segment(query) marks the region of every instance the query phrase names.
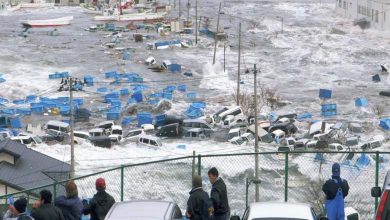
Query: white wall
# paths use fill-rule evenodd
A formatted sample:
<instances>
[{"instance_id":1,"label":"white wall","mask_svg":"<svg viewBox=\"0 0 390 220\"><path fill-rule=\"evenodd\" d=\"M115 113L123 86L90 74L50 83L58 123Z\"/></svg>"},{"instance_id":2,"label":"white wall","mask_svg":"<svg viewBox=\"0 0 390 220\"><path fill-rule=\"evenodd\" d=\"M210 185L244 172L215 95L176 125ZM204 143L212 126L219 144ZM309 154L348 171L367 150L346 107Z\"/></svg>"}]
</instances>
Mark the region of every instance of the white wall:
<instances>
[{"instance_id":1,"label":"white wall","mask_svg":"<svg viewBox=\"0 0 390 220\"><path fill-rule=\"evenodd\" d=\"M366 18L370 23L370 27L380 30L386 30L390 31L390 0L336 0L336 11L339 14L352 20L363 18Z\"/></svg>"}]
</instances>

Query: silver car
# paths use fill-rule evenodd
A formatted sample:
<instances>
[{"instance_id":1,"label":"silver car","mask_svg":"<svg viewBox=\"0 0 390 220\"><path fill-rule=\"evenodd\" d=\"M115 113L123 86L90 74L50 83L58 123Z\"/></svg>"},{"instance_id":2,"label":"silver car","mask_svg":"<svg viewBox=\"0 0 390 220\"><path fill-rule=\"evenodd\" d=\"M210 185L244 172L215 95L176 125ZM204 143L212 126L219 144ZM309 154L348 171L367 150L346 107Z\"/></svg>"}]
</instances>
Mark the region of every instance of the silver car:
<instances>
[{"instance_id":1,"label":"silver car","mask_svg":"<svg viewBox=\"0 0 390 220\"><path fill-rule=\"evenodd\" d=\"M113 205L104 219L107 220L166 220L176 220L182 219L182 214L180 209L176 203L172 202L156 200L135 200L137 201L132 201L118 202Z\"/></svg>"}]
</instances>

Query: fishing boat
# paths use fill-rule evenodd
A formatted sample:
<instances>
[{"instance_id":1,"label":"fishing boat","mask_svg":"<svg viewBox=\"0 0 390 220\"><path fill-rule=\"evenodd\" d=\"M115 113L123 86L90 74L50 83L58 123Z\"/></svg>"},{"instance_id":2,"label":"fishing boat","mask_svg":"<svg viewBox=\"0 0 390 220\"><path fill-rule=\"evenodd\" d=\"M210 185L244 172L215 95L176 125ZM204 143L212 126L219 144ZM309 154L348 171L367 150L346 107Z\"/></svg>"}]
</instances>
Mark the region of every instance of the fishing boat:
<instances>
[{"instance_id":1,"label":"fishing boat","mask_svg":"<svg viewBox=\"0 0 390 220\"><path fill-rule=\"evenodd\" d=\"M41 8L50 7L54 7L54 3L50 3L43 2L39 3L22 3L18 4L20 5L20 8Z\"/></svg>"},{"instance_id":2,"label":"fishing boat","mask_svg":"<svg viewBox=\"0 0 390 220\"><path fill-rule=\"evenodd\" d=\"M125 14L121 15L115 14L111 15L95 16L94 20L99 21L138 21L142 22L153 21L159 21L163 19L166 14L167 13L135 13L133 14Z\"/></svg>"},{"instance_id":3,"label":"fishing boat","mask_svg":"<svg viewBox=\"0 0 390 220\"><path fill-rule=\"evenodd\" d=\"M69 25L72 20L73 20L73 16L69 16L67 17L63 17L54 19L40 20L29 20L23 21L21 22L23 26L28 27L45 27L56 26L60 26Z\"/></svg>"}]
</instances>

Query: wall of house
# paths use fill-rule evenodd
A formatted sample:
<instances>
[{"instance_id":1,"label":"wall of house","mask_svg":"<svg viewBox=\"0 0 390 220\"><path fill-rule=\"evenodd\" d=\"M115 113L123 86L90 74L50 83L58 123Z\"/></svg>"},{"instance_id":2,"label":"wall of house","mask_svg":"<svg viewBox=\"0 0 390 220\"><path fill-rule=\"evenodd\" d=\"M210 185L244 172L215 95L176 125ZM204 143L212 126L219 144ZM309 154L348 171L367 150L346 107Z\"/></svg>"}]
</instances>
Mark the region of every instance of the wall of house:
<instances>
[{"instance_id":1,"label":"wall of house","mask_svg":"<svg viewBox=\"0 0 390 220\"><path fill-rule=\"evenodd\" d=\"M2 152L1 154L0 152L0 162L4 161L10 163L10 164L14 164L14 156L10 155L6 153Z\"/></svg>"},{"instance_id":2,"label":"wall of house","mask_svg":"<svg viewBox=\"0 0 390 220\"><path fill-rule=\"evenodd\" d=\"M339 14L352 20L364 18L370 22L370 27L374 28L379 30L390 31L390 0L336 0L336 12Z\"/></svg>"},{"instance_id":3,"label":"wall of house","mask_svg":"<svg viewBox=\"0 0 390 220\"><path fill-rule=\"evenodd\" d=\"M17 190L0 182L0 197L1 195L5 195L7 194L19 192L19 190ZM5 199L1 199L0 202L0 204L6 204L6 200Z\"/></svg>"}]
</instances>

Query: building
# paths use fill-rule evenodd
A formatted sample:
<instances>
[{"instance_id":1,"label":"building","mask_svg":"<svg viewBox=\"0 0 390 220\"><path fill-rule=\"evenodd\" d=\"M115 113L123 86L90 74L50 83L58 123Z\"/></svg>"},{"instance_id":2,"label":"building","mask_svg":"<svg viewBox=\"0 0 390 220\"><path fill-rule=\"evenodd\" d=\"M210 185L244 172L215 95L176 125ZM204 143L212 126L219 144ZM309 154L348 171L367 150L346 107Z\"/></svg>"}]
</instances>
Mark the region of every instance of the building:
<instances>
[{"instance_id":1,"label":"building","mask_svg":"<svg viewBox=\"0 0 390 220\"><path fill-rule=\"evenodd\" d=\"M390 0L336 0L336 12L348 18L355 20L364 19L369 22L371 28L374 28L379 30L390 31Z\"/></svg>"},{"instance_id":2,"label":"building","mask_svg":"<svg viewBox=\"0 0 390 220\"><path fill-rule=\"evenodd\" d=\"M36 187L52 184L58 181L69 179L70 175L70 165L26 147L25 145L10 140L0 141L0 196ZM63 186L58 186L57 192L63 192ZM4 203L3 199L2 203Z\"/></svg>"}]
</instances>

